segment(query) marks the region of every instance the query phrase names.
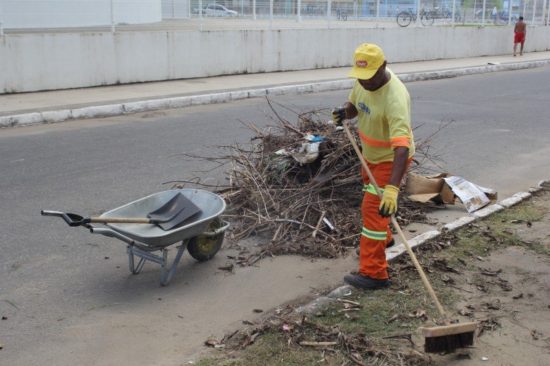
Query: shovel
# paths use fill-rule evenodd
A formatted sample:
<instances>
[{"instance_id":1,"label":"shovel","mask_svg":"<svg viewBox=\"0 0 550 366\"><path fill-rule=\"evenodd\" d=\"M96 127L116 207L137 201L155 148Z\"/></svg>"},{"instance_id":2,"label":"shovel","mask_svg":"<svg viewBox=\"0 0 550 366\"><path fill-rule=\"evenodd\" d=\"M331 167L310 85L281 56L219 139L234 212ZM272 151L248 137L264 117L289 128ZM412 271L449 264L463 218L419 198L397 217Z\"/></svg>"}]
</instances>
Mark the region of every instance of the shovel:
<instances>
[{"instance_id":1,"label":"shovel","mask_svg":"<svg viewBox=\"0 0 550 366\"><path fill-rule=\"evenodd\" d=\"M152 224L157 225L166 231L176 227L182 224L188 219L202 211L181 193L178 193L171 199L161 207L147 214L147 217L92 217L86 218L77 214L42 210L41 213L44 216L55 216L62 217L69 226L85 226L91 223L123 223L146 224Z\"/></svg>"}]
</instances>

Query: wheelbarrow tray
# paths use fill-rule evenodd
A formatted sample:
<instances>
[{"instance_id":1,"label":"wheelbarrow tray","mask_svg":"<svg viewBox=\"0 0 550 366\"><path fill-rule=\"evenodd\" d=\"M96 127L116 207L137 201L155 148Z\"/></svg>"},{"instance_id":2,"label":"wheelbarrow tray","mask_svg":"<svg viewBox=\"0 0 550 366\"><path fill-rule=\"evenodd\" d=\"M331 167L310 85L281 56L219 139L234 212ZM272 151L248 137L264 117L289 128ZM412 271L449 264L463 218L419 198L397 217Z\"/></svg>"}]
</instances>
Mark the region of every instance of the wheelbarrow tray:
<instances>
[{"instance_id":1,"label":"wheelbarrow tray","mask_svg":"<svg viewBox=\"0 0 550 366\"><path fill-rule=\"evenodd\" d=\"M165 247L180 241L194 237L205 231L211 221L223 213L226 207L226 203L220 196L208 191L196 189L175 189L156 193L129 203L122 206L103 213L100 217L145 217L148 213L162 206L180 192L195 205L201 209L201 211L182 223L182 225L166 231L154 224L106 224L112 230L129 238L152 247Z\"/></svg>"}]
</instances>

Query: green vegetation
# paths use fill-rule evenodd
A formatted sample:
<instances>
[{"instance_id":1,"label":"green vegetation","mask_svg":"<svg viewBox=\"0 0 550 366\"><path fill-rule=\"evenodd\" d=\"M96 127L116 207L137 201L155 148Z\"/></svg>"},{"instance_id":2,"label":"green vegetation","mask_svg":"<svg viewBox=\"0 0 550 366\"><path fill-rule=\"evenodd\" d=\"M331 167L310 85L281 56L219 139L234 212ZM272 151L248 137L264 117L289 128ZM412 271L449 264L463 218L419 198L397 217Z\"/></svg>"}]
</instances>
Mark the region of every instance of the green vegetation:
<instances>
[{"instance_id":1,"label":"green vegetation","mask_svg":"<svg viewBox=\"0 0 550 366\"><path fill-rule=\"evenodd\" d=\"M544 214L543 210L531 204L525 203L509 209L501 211L478 223L469 226L460 230L455 234L456 242L452 247L445 251L445 256L451 264L455 265L462 260L477 256L484 257L497 248L502 248L514 245L524 246L533 250L539 253L548 253L548 248L544 248L540 243L527 243L518 238L514 233L514 229L520 225L528 225L533 222L541 220Z\"/></svg>"},{"instance_id":2,"label":"green vegetation","mask_svg":"<svg viewBox=\"0 0 550 366\"><path fill-rule=\"evenodd\" d=\"M241 352L237 357L222 358L216 357L202 360L195 365L200 366L299 366L326 364L342 365L345 359L342 355L334 354L322 356L318 350L305 348L295 345L288 346L286 338L282 335L274 332L269 332L259 338L256 343L247 348L245 352ZM319 363L324 358L328 363Z\"/></svg>"},{"instance_id":3,"label":"green vegetation","mask_svg":"<svg viewBox=\"0 0 550 366\"><path fill-rule=\"evenodd\" d=\"M357 292L355 298L351 299L361 304L361 309L356 312L347 313L342 311L342 306L338 305L329 308L314 320L324 325L337 326L346 333L364 333L370 337L383 337L412 332L423 323L427 317L437 316L436 310L433 306L430 298L426 295L417 273L411 270L404 272L392 277L399 286L387 290L371 292ZM444 290L445 294L441 300L450 299L450 292Z\"/></svg>"},{"instance_id":4,"label":"green vegetation","mask_svg":"<svg viewBox=\"0 0 550 366\"><path fill-rule=\"evenodd\" d=\"M359 362L370 365L426 365L431 362L420 353L412 350L411 345L417 328L428 320L440 318L407 255L403 255L396 263L391 264L391 276L394 283L389 289L370 292L357 291L316 314L301 319L276 317L278 321L264 328L253 344L242 350L228 348L210 358L202 360L196 365L203 366L245 366L266 365L271 366L312 365L353 365ZM514 245L519 245L550 256L550 249L540 243L524 242L514 232L523 225L530 227L531 223L542 219L547 212L541 207L529 201L495 214L490 217L438 238L424 246L419 258L440 300L448 310L463 297L454 287L452 276L457 276L469 269L474 283L487 282L476 271L475 263L495 250ZM331 345L324 347L307 347L298 345L304 340L314 342L333 341ZM292 329L283 329L283 324L290 325Z\"/></svg>"}]
</instances>

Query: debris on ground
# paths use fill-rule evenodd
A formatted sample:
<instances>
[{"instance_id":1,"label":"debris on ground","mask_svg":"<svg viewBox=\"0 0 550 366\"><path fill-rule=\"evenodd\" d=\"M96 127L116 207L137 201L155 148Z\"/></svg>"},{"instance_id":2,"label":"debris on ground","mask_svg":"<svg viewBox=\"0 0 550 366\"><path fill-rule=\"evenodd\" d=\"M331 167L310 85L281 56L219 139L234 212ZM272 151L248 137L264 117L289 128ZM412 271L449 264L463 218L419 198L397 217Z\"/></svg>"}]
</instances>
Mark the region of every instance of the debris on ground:
<instances>
[{"instance_id":1,"label":"debris on ground","mask_svg":"<svg viewBox=\"0 0 550 366\"><path fill-rule=\"evenodd\" d=\"M281 118L267 100L278 120L278 124L262 130L251 124L247 126L253 131L254 136L246 146L237 144L223 148L229 151L225 156L213 158L203 158L229 167L227 187L218 187L217 192L228 202L228 209L224 217L232 222L231 237L235 242L253 236L267 242L260 253L249 254L240 261L241 265L249 265L261 257L285 254L297 254L316 257L335 258L346 252L348 248L357 246L361 226L360 209L362 190L361 167L351 144L341 128L327 122L329 115L328 111L315 111L299 114L297 123L291 123ZM409 200L401 194L397 219L404 227L411 222L427 222L427 206ZM416 143L417 152L410 170L417 171L428 162L436 162L439 158L431 153L429 147L432 136Z\"/></svg>"},{"instance_id":2,"label":"debris on ground","mask_svg":"<svg viewBox=\"0 0 550 366\"><path fill-rule=\"evenodd\" d=\"M389 345L387 341L381 342L362 333L353 333L344 331L338 325L328 326L311 320L306 316L297 317L288 313L283 315L276 316L263 320L261 323L224 337L224 348L235 350L242 350L252 345L260 335L270 332L279 334L285 339L284 343L289 347L299 347L315 349L323 353L327 352L333 354L340 353L354 365L366 365L378 360L388 365L398 364L415 365L425 365L430 360L429 356L408 347L397 347ZM408 344L412 342L410 333L385 338L408 340ZM345 304L354 305L345 302L341 304L346 308Z\"/></svg>"},{"instance_id":3,"label":"debris on ground","mask_svg":"<svg viewBox=\"0 0 550 366\"><path fill-rule=\"evenodd\" d=\"M265 312L260 319L245 324L250 326L224 338L224 351L207 365L217 365L219 360L227 357L238 361L243 360L242 365L256 365L259 355L269 354L275 361L269 365L312 364L321 358L324 364L345 365L449 365L458 360L490 360L494 363L522 364L527 359L527 364L548 364L549 323L545 321L548 313L549 293L546 278L550 253L548 230L550 219L550 193L544 191L534 195L532 200L486 219L442 235L417 248L422 266L430 271L435 288L450 311L449 316L452 321L469 320L479 322L475 346L453 354L429 355L422 353L422 340L417 330L421 324L436 322L437 312L430 300L422 294L422 284L408 256L399 257L391 264L390 273L394 283L390 288L374 292L353 291L343 293L328 305L305 314L296 310L306 306L292 305ZM501 353L502 344L520 344L523 352ZM514 220L534 223L530 228L518 228ZM511 226L515 231L513 235L507 234ZM290 356L294 362L285 363Z\"/></svg>"},{"instance_id":4,"label":"debris on ground","mask_svg":"<svg viewBox=\"0 0 550 366\"><path fill-rule=\"evenodd\" d=\"M469 213L478 210L492 202L496 201L498 195L496 191L492 189L479 186L461 177L456 176L452 176L447 173L442 173L427 176L411 173L408 177L406 185L404 190L410 200L415 202L426 203L431 201L442 204L454 204L457 198Z\"/></svg>"}]
</instances>

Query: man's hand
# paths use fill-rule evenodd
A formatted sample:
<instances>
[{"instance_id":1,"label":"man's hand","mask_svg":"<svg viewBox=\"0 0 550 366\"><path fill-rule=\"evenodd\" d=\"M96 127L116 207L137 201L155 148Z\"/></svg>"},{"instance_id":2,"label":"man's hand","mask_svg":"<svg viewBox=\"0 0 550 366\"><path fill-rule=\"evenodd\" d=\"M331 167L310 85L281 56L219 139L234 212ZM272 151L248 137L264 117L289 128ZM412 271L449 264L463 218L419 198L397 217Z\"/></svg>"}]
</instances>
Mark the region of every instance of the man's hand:
<instances>
[{"instance_id":1,"label":"man's hand","mask_svg":"<svg viewBox=\"0 0 550 366\"><path fill-rule=\"evenodd\" d=\"M341 126L346 118L346 109L343 107L337 107L332 110L332 119L335 125L337 126Z\"/></svg>"},{"instance_id":2,"label":"man's hand","mask_svg":"<svg viewBox=\"0 0 550 366\"><path fill-rule=\"evenodd\" d=\"M398 204L397 201L398 199L399 187L392 185L385 185L384 192L380 203L379 210L379 214L384 217L388 217L396 213Z\"/></svg>"}]
</instances>

